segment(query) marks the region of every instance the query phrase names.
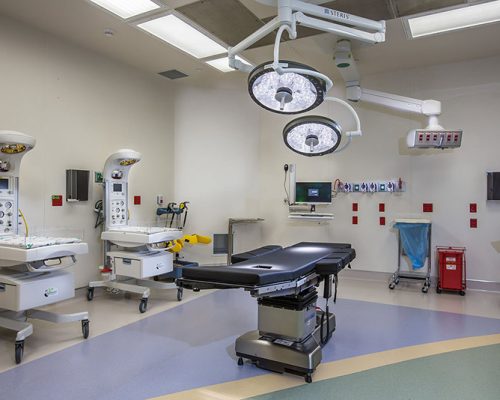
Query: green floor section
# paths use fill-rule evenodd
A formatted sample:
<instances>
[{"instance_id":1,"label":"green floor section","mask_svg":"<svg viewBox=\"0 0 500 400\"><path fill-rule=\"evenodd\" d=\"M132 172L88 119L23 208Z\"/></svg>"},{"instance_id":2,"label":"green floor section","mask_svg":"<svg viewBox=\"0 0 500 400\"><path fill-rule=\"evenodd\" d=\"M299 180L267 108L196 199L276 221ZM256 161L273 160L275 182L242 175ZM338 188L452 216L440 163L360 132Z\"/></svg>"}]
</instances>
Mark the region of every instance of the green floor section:
<instances>
[{"instance_id":1,"label":"green floor section","mask_svg":"<svg viewBox=\"0 0 500 400\"><path fill-rule=\"evenodd\" d=\"M308 399L321 400L337 399L342 400L386 400L390 399L407 400L458 400L500 400L500 345L491 345L412 360L345 376L302 385L302 386L251 398L255 400L281 399L292 400L304 400Z\"/></svg>"}]
</instances>

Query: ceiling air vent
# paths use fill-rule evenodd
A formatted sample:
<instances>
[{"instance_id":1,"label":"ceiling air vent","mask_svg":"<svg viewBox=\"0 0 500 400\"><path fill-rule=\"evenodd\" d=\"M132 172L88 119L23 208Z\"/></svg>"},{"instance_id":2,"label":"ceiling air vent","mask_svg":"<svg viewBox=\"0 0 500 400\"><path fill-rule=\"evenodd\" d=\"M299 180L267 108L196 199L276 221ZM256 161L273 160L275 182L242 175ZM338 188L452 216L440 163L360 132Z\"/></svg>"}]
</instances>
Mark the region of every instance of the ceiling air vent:
<instances>
[{"instance_id":1,"label":"ceiling air vent","mask_svg":"<svg viewBox=\"0 0 500 400\"><path fill-rule=\"evenodd\" d=\"M177 79L187 77L188 75L182 72L175 69L174 69L158 73L160 75L173 80L173 79Z\"/></svg>"}]
</instances>

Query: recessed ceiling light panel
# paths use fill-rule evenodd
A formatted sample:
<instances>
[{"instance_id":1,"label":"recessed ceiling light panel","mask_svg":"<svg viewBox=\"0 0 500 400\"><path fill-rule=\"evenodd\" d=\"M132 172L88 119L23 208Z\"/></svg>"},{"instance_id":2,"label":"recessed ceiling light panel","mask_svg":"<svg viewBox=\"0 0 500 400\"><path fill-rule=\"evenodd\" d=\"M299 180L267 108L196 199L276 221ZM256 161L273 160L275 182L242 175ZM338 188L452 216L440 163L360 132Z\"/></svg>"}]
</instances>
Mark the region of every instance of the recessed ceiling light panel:
<instances>
[{"instance_id":1,"label":"recessed ceiling light panel","mask_svg":"<svg viewBox=\"0 0 500 400\"><path fill-rule=\"evenodd\" d=\"M265 67L273 63L271 61L257 66L250 74L248 80L248 88L250 95L254 101L262 107L270 111L283 114L295 114L304 112L313 109L322 103L326 89L325 82L315 77L302 73L286 72L280 75L271 67ZM307 70L317 72L308 66L294 62L284 61L279 62L288 64L288 68L295 68L307 71Z\"/></svg>"},{"instance_id":2,"label":"recessed ceiling light panel","mask_svg":"<svg viewBox=\"0 0 500 400\"><path fill-rule=\"evenodd\" d=\"M222 72L230 72L236 70L229 66L229 59L227 56L225 57L212 60L206 61L206 63L219 70ZM244 64L251 65L246 61L238 56L235 56L236 60L243 62Z\"/></svg>"},{"instance_id":3,"label":"recessed ceiling light panel","mask_svg":"<svg viewBox=\"0 0 500 400\"><path fill-rule=\"evenodd\" d=\"M491 23L500 21L500 1L492 1L473 5L415 17L408 18L407 22L411 37L414 38L441 33Z\"/></svg>"},{"instance_id":4,"label":"recessed ceiling light panel","mask_svg":"<svg viewBox=\"0 0 500 400\"><path fill-rule=\"evenodd\" d=\"M149 0L89 0L92 2L125 19L130 18L134 16L142 14L146 12L160 8L160 6L154 2Z\"/></svg>"},{"instance_id":5,"label":"recessed ceiling light panel","mask_svg":"<svg viewBox=\"0 0 500 400\"><path fill-rule=\"evenodd\" d=\"M321 156L335 151L341 143L341 128L338 123L328 118L320 116L304 116L296 119L287 124L283 131L283 136L286 146L296 153L307 156Z\"/></svg>"},{"instance_id":6,"label":"recessed ceiling light panel","mask_svg":"<svg viewBox=\"0 0 500 400\"><path fill-rule=\"evenodd\" d=\"M148 32L162 40L197 58L204 58L213 56L219 54L225 53L227 49L215 41L180 18L173 14L167 15L138 24L138 27Z\"/></svg>"}]
</instances>

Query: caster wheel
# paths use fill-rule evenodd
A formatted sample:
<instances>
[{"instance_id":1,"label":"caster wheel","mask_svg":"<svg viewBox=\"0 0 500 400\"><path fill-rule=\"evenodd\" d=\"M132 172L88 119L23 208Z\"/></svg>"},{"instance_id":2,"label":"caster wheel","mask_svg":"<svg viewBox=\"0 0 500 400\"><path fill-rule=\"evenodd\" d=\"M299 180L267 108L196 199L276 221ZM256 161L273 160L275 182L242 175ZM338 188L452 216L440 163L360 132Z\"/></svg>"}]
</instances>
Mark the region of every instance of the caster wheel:
<instances>
[{"instance_id":1,"label":"caster wheel","mask_svg":"<svg viewBox=\"0 0 500 400\"><path fill-rule=\"evenodd\" d=\"M465 296L465 291L462 290L458 293L462 296Z\"/></svg>"},{"instance_id":2,"label":"caster wheel","mask_svg":"<svg viewBox=\"0 0 500 400\"><path fill-rule=\"evenodd\" d=\"M196 292L200 292L200 288L193 288L193 291Z\"/></svg>"},{"instance_id":3,"label":"caster wheel","mask_svg":"<svg viewBox=\"0 0 500 400\"><path fill-rule=\"evenodd\" d=\"M90 288L90 286L87 290L87 299L88 301L92 301L94 297L94 288Z\"/></svg>"},{"instance_id":4,"label":"caster wheel","mask_svg":"<svg viewBox=\"0 0 500 400\"><path fill-rule=\"evenodd\" d=\"M182 300L183 296L183 288L178 288L177 291L177 300L180 301Z\"/></svg>"},{"instance_id":5,"label":"caster wheel","mask_svg":"<svg viewBox=\"0 0 500 400\"><path fill-rule=\"evenodd\" d=\"M22 341L16 341L15 346L15 358L16 364L20 364L22 360L24 351L24 340Z\"/></svg>"},{"instance_id":6,"label":"caster wheel","mask_svg":"<svg viewBox=\"0 0 500 400\"><path fill-rule=\"evenodd\" d=\"M423 286L425 287L421 287L423 288L421 289L423 293L427 293L429 288L427 287L429 286Z\"/></svg>"},{"instance_id":7,"label":"caster wheel","mask_svg":"<svg viewBox=\"0 0 500 400\"><path fill-rule=\"evenodd\" d=\"M139 308L140 313L142 313L146 312L147 308L148 300L147 298L142 298L140 303Z\"/></svg>"},{"instance_id":8,"label":"caster wheel","mask_svg":"<svg viewBox=\"0 0 500 400\"><path fill-rule=\"evenodd\" d=\"M311 374L307 374L305 377L305 382L308 383L312 383L312 378Z\"/></svg>"},{"instance_id":9,"label":"caster wheel","mask_svg":"<svg viewBox=\"0 0 500 400\"><path fill-rule=\"evenodd\" d=\"M393 282L392 281L389 285L389 289L393 290L395 287L395 283Z\"/></svg>"},{"instance_id":10,"label":"caster wheel","mask_svg":"<svg viewBox=\"0 0 500 400\"><path fill-rule=\"evenodd\" d=\"M244 361L243 358L239 357L237 362L238 366L242 366L244 365Z\"/></svg>"},{"instance_id":11,"label":"caster wheel","mask_svg":"<svg viewBox=\"0 0 500 400\"><path fill-rule=\"evenodd\" d=\"M90 328L89 325L89 320L87 319L81 321L82 330L83 338L86 339L89 337Z\"/></svg>"},{"instance_id":12,"label":"caster wheel","mask_svg":"<svg viewBox=\"0 0 500 400\"><path fill-rule=\"evenodd\" d=\"M442 293L442 289L438 287L437 286L436 291L438 294Z\"/></svg>"},{"instance_id":13,"label":"caster wheel","mask_svg":"<svg viewBox=\"0 0 500 400\"><path fill-rule=\"evenodd\" d=\"M399 281L401 280L397 279L393 282L397 285L401 282Z\"/></svg>"}]
</instances>

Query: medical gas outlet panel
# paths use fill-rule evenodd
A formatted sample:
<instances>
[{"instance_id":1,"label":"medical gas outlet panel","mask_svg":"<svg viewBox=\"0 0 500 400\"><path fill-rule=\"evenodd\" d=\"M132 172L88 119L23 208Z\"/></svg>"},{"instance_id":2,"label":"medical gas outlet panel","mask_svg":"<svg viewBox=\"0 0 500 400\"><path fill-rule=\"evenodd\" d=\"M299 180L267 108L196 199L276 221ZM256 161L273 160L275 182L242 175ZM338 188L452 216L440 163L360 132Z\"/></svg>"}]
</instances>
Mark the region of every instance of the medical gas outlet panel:
<instances>
[{"instance_id":1,"label":"medical gas outlet panel","mask_svg":"<svg viewBox=\"0 0 500 400\"><path fill-rule=\"evenodd\" d=\"M395 193L402 192L406 191L406 185L404 181L400 178L395 180L381 181L350 182L342 182L338 185L337 190L338 192L351 193L375 193L380 192Z\"/></svg>"},{"instance_id":2,"label":"medical gas outlet panel","mask_svg":"<svg viewBox=\"0 0 500 400\"><path fill-rule=\"evenodd\" d=\"M17 177L4 177L0 176L0 236L7 235L17 234L18 229L18 216L17 181Z\"/></svg>"},{"instance_id":3,"label":"medical gas outlet panel","mask_svg":"<svg viewBox=\"0 0 500 400\"><path fill-rule=\"evenodd\" d=\"M106 226L111 227L126 226L128 222L127 214L128 206L127 183L122 181L116 182L110 181L112 182L106 182L106 195L107 201L105 213L106 213Z\"/></svg>"}]
</instances>

